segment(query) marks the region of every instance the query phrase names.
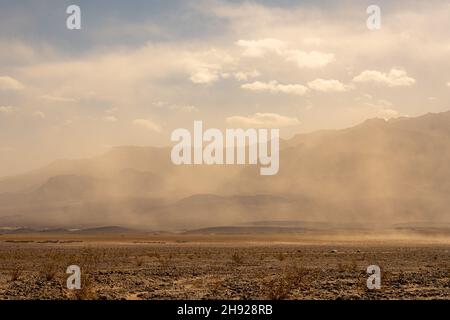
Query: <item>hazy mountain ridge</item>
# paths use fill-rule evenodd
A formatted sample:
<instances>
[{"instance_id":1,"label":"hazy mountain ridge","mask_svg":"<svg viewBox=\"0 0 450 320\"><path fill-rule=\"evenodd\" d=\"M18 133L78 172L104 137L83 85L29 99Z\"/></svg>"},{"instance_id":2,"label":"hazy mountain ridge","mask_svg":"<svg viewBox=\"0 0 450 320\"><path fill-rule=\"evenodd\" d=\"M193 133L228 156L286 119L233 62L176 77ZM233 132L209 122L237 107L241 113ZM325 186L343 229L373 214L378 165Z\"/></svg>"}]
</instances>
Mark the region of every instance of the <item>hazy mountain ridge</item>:
<instances>
[{"instance_id":1,"label":"hazy mountain ridge","mask_svg":"<svg viewBox=\"0 0 450 320\"><path fill-rule=\"evenodd\" d=\"M137 226L154 229L167 228L198 228L233 225L259 220L299 220L362 224L380 226L419 220L437 223L450 221L450 169L448 165L450 158L450 112L430 114L415 118L401 118L388 121L374 118L352 128L303 134L281 143L280 170L277 176L260 176L257 166L174 166L170 160L170 148L120 147L93 159L58 161L42 169L18 176L0 179L0 225L41 226L63 226L79 224Z\"/></svg>"}]
</instances>

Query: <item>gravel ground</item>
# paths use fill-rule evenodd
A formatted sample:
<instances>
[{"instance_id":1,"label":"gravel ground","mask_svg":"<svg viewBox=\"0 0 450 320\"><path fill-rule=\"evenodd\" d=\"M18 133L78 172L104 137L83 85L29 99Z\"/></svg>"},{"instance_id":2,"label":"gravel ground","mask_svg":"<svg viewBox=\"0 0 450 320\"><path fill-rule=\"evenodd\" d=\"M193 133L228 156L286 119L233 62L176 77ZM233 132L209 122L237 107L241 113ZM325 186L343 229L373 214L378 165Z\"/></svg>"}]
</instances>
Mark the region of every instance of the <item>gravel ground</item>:
<instances>
[{"instance_id":1,"label":"gravel ground","mask_svg":"<svg viewBox=\"0 0 450 320\"><path fill-rule=\"evenodd\" d=\"M0 299L450 299L450 245L434 245L402 246L385 244L369 245L318 245L246 244L168 243L130 244L59 243L13 242L1 241L0 246ZM82 290L68 290L66 286L66 268L70 265L79 265L82 270ZM366 284L367 278L366 267L376 264L382 269L382 287L378 290L368 290Z\"/></svg>"}]
</instances>

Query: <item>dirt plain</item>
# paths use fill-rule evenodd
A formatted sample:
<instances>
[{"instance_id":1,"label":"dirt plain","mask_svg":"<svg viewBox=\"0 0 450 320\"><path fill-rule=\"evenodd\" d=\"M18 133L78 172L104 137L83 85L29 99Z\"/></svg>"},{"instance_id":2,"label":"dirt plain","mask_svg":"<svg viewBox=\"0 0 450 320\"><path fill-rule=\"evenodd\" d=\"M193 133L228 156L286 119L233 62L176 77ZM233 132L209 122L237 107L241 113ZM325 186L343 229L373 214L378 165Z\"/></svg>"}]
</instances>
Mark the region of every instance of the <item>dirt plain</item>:
<instances>
[{"instance_id":1,"label":"dirt plain","mask_svg":"<svg viewBox=\"0 0 450 320\"><path fill-rule=\"evenodd\" d=\"M103 300L176 299L295 299L450 299L450 241L448 237L434 238L426 237L418 239L377 236L365 237L348 237L336 235L172 235L94 235L84 236L49 234L29 235L0 235L0 299L99 299ZM80 265L82 272L82 290L67 290L65 269L70 265ZM372 264L379 265L382 271L382 287L378 290L368 290L366 284L368 276L365 269Z\"/></svg>"}]
</instances>

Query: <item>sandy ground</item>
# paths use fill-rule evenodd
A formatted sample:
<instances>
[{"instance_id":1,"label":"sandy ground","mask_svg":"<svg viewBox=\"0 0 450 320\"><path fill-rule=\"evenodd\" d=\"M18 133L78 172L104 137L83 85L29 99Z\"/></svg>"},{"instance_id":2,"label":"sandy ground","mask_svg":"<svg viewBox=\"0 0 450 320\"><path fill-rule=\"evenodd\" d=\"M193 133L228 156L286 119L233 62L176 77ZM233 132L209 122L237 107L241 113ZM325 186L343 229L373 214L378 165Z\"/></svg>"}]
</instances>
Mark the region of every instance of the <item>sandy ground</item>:
<instances>
[{"instance_id":1,"label":"sandy ground","mask_svg":"<svg viewBox=\"0 0 450 320\"><path fill-rule=\"evenodd\" d=\"M448 238L397 239L379 236L349 238L335 235L331 238L326 236L246 235L235 236L113 235L68 236L67 235L0 235L0 299L450 299L450 242ZM68 290L66 286L66 268L70 265L79 265L82 270L82 290ZM367 266L376 264L382 269L382 287L378 290L368 290L366 284L368 276L366 272Z\"/></svg>"}]
</instances>

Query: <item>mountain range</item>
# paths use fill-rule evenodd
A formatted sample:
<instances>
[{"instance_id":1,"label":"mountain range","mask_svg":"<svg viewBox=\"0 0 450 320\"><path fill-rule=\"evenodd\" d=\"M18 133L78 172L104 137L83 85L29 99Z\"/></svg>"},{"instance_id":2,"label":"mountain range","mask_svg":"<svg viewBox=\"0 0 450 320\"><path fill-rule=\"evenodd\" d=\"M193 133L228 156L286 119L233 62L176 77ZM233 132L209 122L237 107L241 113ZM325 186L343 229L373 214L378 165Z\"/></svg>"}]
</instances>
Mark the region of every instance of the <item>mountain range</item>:
<instances>
[{"instance_id":1,"label":"mountain range","mask_svg":"<svg viewBox=\"0 0 450 320\"><path fill-rule=\"evenodd\" d=\"M78 160L60 160L40 169L15 176L0 178L0 227L18 226L31 228L92 227L111 225L151 230L207 228L213 226L241 225L253 221L305 221L378 228L417 221L435 224L448 224L450 220L450 112L428 114L414 118L405 117L388 120L371 119L349 129L320 131L296 136L280 142L280 170L276 176L260 176L258 166L175 166L170 159L170 148L138 147L117 147L98 157Z\"/></svg>"}]
</instances>

